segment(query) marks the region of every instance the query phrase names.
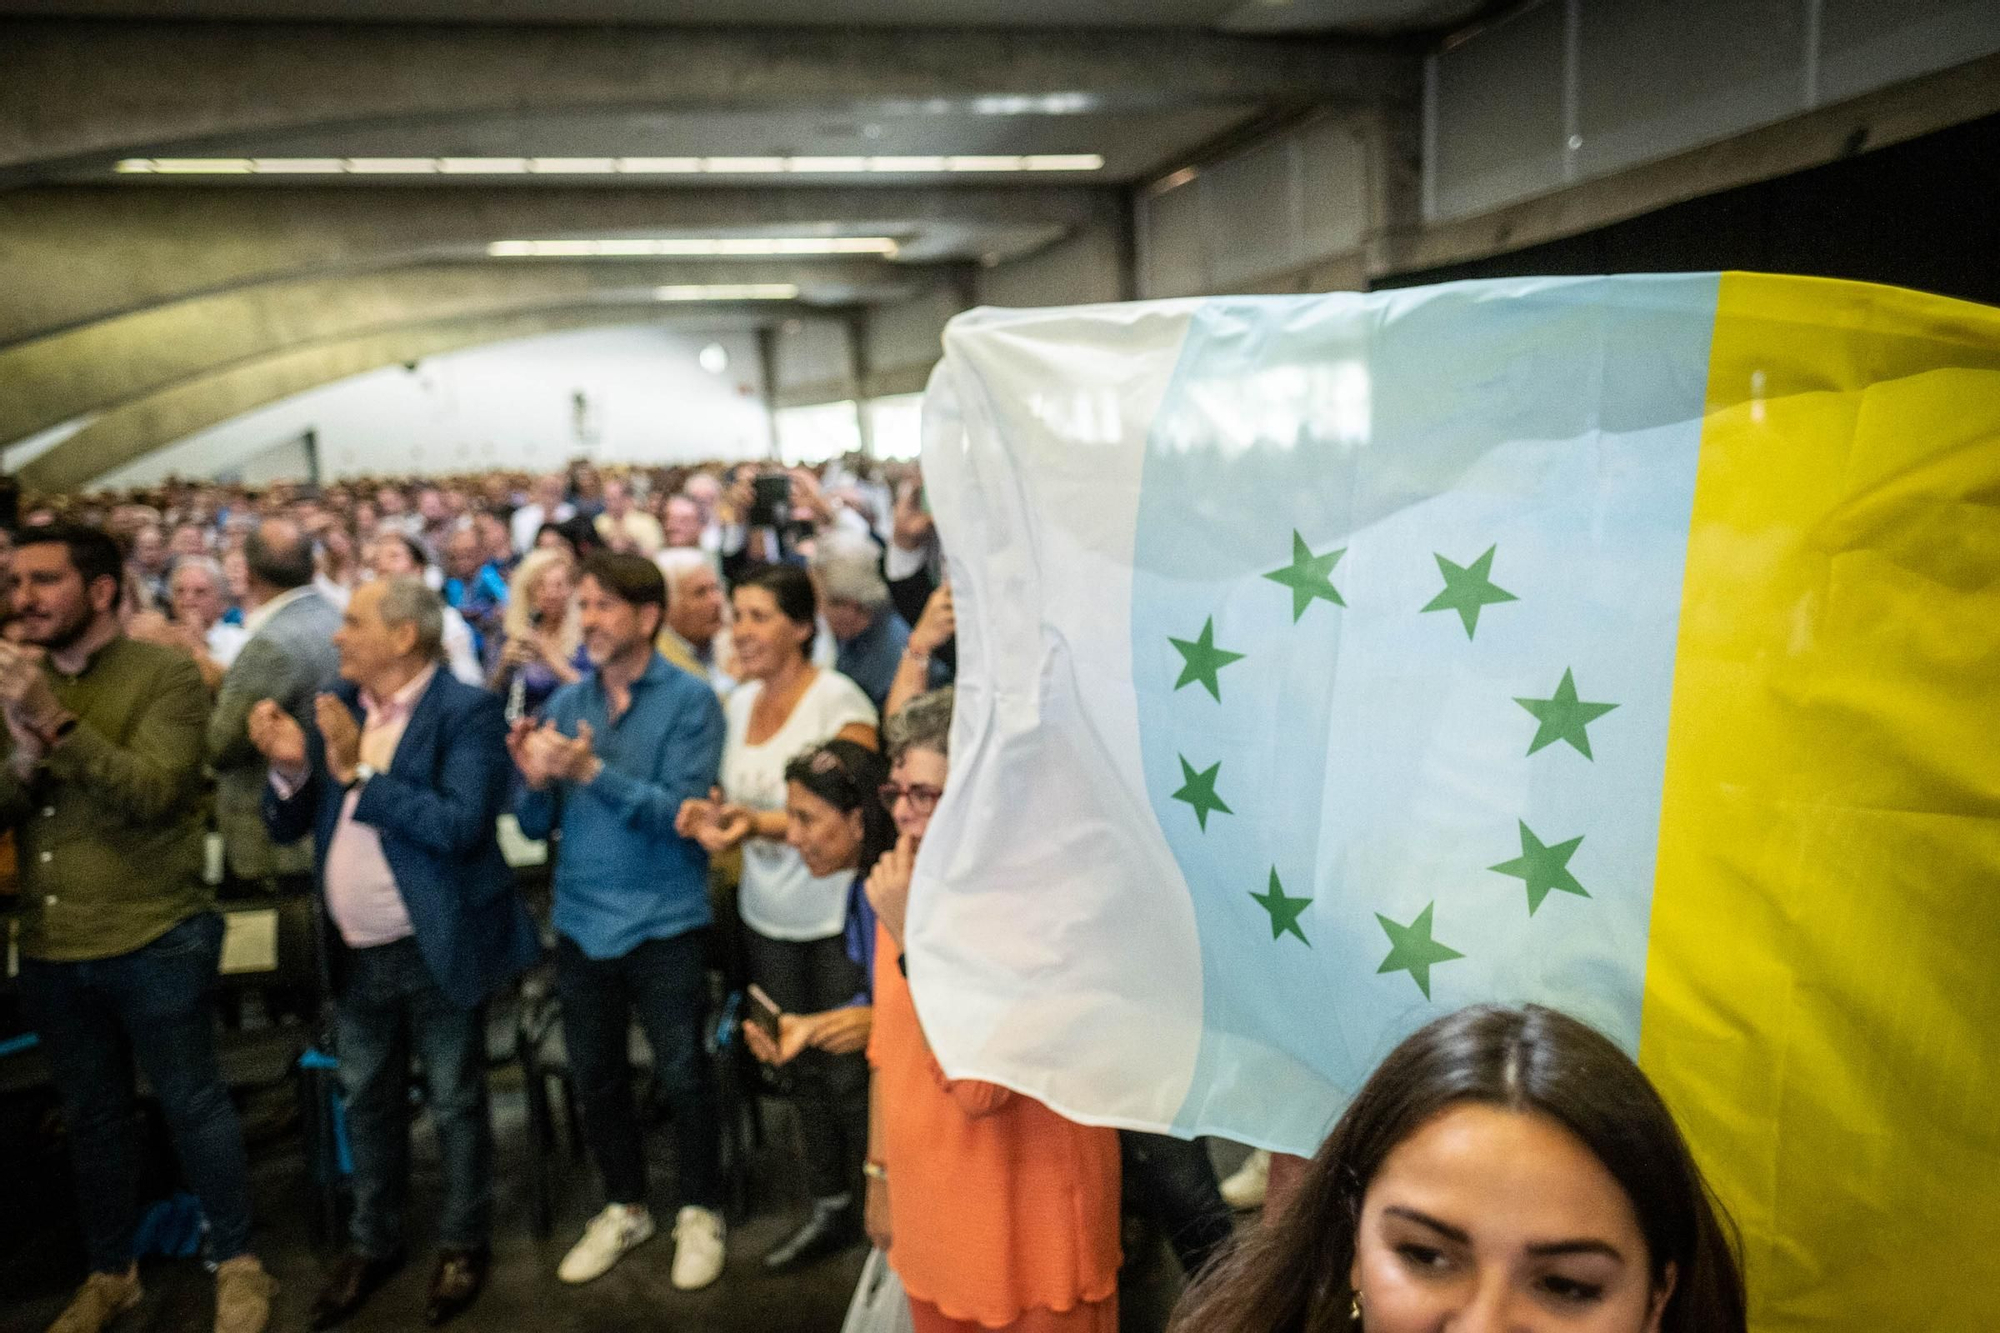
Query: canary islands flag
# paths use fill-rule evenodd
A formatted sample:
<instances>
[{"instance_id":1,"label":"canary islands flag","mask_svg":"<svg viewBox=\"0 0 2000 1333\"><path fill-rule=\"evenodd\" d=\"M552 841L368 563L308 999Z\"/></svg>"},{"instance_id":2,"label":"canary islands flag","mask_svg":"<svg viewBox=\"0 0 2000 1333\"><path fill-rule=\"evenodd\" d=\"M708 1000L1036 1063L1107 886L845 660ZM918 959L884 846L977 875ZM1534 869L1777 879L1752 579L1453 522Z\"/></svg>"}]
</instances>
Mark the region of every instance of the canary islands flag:
<instances>
[{"instance_id":1,"label":"canary islands flag","mask_svg":"<svg viewBox=\"0 0 2000 1333\"><path fill-rule=\"evenodd\" d=\"M1741 1229L1759 1329L1991 1328L2000 1270L2000 311L1904 291L1838 282L1737 273L1477 282L1403 291L967 313L951 324L926 403L923 463L955 586L961 668L950 782L917 865L909 967L923 1024L946 1070L1023 1090L1073 1118L1311 1152L1376 1062L1417 1025L1471 1001L1544 1002L1589 1020L1633 1053L1661 1088Z\"/></svg>"}]
</instances>

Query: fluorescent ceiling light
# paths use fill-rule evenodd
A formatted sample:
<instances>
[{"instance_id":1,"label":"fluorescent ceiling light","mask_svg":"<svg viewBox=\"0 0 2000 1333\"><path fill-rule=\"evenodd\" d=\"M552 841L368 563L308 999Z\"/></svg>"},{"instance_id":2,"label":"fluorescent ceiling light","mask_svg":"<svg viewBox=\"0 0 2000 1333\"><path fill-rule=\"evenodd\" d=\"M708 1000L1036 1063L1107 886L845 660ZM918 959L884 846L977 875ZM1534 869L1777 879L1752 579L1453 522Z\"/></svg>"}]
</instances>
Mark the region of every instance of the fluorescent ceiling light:
<instances>
[{"instance_id":1,"label":"fluorescent ceiling light","mask_svg":"<svg viewBox=\"0 0 2000 1333\"><path fill-rule=\"evenodd\" d=\"M876 172L919 173L939 172L945 170L945 158L940 156L877 156L869 159L869 171Z\"/></svg>"},{"instance_id":2,"label":"fluorescent ceiling light","mask_svg":"<svg viewBox=\"0 0 2000 1333\"><path fill-rule=\"evenodd\" d=\"M311 158L259 158L251 160L256 174L328 174L337 173L343 170L340 159Z\"/></svg>"},{"instance_id":3,"label":"fluorescent ceiling light","mask_svg":"<svg viewBox=\"0 0 2000 1333\"><path fill-rule=\"evenodd\" d=\"M343 158L344 172L356 174L432 174L440 170L438 159L428 158Z\"/></svg>"},{"instance_id":4,"label":"fluorescent ceiling light","mask_svg":"<svg viewBox=\"0 0 2000 1333\"><path fill-rule=\"evenodd\" d=\"M655 298L662 301L696 302L703 301L786 300L797 298L798 290L795 284L781 283L759 284L700 284L659 286L654 289Z\"/></svg>"},{"instance_id":5,"label":"fluorescent ceiling light","mask_svg":"<svg viewBox=\"0 0 2000 1333\"><path fill-rule=\"evenodd\" d=\"M1095 171L1103 169L1104 158L1097 154L1017 155L609 157L128 158L117 161L112 170L124 174L465 175L563 175L567 176L708 174L747 175L786 173L815 174Z\"/></svg>"},{"instance_id":6,"label":"fluorescent ceiling light","mask_svg":"<svg viewBox=\"0 0 2000 1333\"><path fill-rule=\"evenodd\" d=\"M974 114L992 116L1066 115L1086 113L1097 108L1097 98L1086 93L1061 93L1038 96L1010 95L977 97L972 100L971 107Z\"/></svg>"},{"instance_id":7,"label":"fluorescent ceiling light","mask_svg":"<svg viewBox=\"0 0 2000 1333\"><path fill-rule=\"evenodd\" d=\"M200 158L196 159L158 159L154 161L154 171L165 174L250 174L253 169L251 160L242 158Z\"/></svg>"},{"instance_id":8,"label":"fluorescent ceiling light","mask_svg":"<svg viewBox=\"0 0 2000 1333\"><path fill-rule=\"evenodd\" d=\"M899 243L890 237L766 237L678 238L620 238L493 241L486 248L491 257L751 257L866 254L894 256Z\"/></svg>"},{"instance_id":9,"label":"fluorescent ceiling light","mask_svg":"<svg viewBox=\"0 0 2000 1333\"><path fill-rule=\"evenodd\" d=\"M788 170L797 173L861 173L867 170L868 158L861 156L824 156L820 157L794 157L787 159Z\"/></svg>"},{"instance_id":10,"label":"fluorescent ceiling light","mask_svg":"<svg viewBox=\"0 0 2000 1333\"><path fill-rule=\"evenodd\" d=\"M528 159L516 157L470 157L460 158L448 157L438 159L439 169L446 174L524 174L529 170Z\"/></svg>"},{"instance_id":11,"label":"fluorescent ceiling light","mask_svg":"<svg viewBox=\"0 0 2000 1333\"><path fill-rule=\"evenodd\" d=\"M1105 160L1099 154L1053 154L1049 155L1029 155L1024 158L1024 169L1030 171L1093 171L1102 169Z\"/></svg>"},{"instance_id":12,"label":"fluorescent ceiling light","mask_svg":"<svg viewBox=\"0 0 2000 1333\"><path fill-rule=\"evenodd\" d=\"M748 174L781 172L786 170L787 159L779 156L725 156L702 158L704 172L722 174Z\"/></svg>"}]
</instances>

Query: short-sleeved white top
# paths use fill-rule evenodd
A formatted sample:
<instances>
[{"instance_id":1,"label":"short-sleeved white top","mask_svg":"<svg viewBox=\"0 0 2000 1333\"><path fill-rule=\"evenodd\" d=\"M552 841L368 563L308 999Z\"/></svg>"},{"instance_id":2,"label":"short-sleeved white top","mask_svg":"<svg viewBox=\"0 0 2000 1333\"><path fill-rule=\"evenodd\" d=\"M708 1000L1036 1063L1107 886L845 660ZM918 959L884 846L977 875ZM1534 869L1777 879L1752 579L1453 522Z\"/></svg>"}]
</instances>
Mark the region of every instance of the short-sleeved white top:
<instances>
[{"instance_id":1,"label":"short-sleeved white top","mask_svg":"<svg viewBox=\"0 0 2000 1333\"><path fill-rule=\"evenodd\" d=\"M834 738L841 729L856 722L877 726L875 706L852 680L831 670L821 668L779 730L760 745L746 742L752 713L764 687L761 681L744 681L726 702L727 733L720 780L727 799L755 810L783 810L786 793L783 771L788 762L806 749ZM744 842L739 911L746 924L768 938L805 942L841 934L851 873L844 870L823 878L811 876L797 850L780 841L754 837Z\"/></svg>"}]
</instances>

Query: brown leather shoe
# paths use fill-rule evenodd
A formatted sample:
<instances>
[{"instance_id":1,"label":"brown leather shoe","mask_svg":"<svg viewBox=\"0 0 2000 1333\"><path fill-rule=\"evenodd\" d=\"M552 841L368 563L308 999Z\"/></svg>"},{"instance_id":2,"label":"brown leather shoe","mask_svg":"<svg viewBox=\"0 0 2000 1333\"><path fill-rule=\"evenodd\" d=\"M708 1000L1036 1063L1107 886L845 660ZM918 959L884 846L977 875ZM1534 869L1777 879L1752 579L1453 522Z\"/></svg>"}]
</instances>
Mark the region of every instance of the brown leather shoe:
<instances>
[{"instance_id":1,"label":"brown leather shoe","mask_svg":"<svg viewBox=\"0 0 2000 1333\"><path fill-rule=\"evenodd\" d=\"M425 1312L426 1321L433 1327L443 1324L470 1306L483 1288L490 1264L490 1249L481 1247L473 1250L441 1250L432 1276Z\"/></svg>"},{"instance_id":2,"label":"brown leather shoe","mask_svg":"<svg viewBox=\"0 0 2000 1333\"><path fill-rule=\"evenodd\" d=\"M351 1251L342 1255L335 1263L310 1312L310 1326L315 1330L329 1329L345 1321L358 1310L367 1298L402 1267L405 1257L400 1251L390 1256L378 1258Z\"/></svg>"}]
</instances>

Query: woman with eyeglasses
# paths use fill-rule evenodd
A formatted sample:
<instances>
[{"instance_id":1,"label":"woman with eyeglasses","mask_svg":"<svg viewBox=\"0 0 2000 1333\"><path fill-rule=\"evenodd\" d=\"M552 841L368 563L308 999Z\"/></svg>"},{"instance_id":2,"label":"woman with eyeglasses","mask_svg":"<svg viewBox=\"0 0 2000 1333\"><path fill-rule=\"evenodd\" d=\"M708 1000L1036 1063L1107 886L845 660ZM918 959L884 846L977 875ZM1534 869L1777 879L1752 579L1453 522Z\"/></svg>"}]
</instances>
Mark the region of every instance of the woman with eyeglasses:
<instances>
[{"instance_id":1,"label":"woman with eyeglasses","mask_svg":"<svg viewBox=\"0 0 2000 1333\"><path fill-rule=\"evenodd\" d=\"M871 976L876 937L875 916L864 892L865 879L879 858L894 845L897 829L881 796L890 772L883 757L855 743L836 739L799 755L787 765L786 838L815 877L849 876L844 941L847 954L860 971L864 985L841 1005L812 1013L781 1012L775 1042L756 1021L745 1020L745 1042L757 1059L779 1068L819 1051L831 1056L854 1055L865 1049L872 1026ZM865 1142L866 1127L858 1124L851 1131Z\"/></svg>"},{"instance_id":2,"label":"woman with eyeglasses","mask_svg":"<svg viewBox=\"0 0 2000 1333\"><path fill-rule=\"evenodd\" d=\"M987 1082L948 1079L932 1054L912 1003L902 950L904 915L915 854L946 784L952 691L947 688L917 697L889 723L891 774L883 793L900 835L869 876L867 895L880 916L875 972L867 1225L871 1239L885 1250L908 1295L915 1333L1116 1333L1121 1151L1115 1130L1075 1125L1027 1097Z\"/></svg>"},{"instance_id":3,"label":"woman with eyeglasses","mask_svg":"<svg viewBox=\"0 0 2000 1333\"><path fill-rule=\"evenodd\" d=\"M871 750L877 746L876 709L853 681L811 662L818 600L807 572L795 566L774 564L740 579L732 593L734 643L740 683L728 698L720 787L707 799L684 802L676 827L716 856L740 845L743 860L738 901L749 977L785 1012L816 1013L842 1005L865 985L844 944L850 875L814 873L788 838L786 766L800 753L838 738ZM801 1226L764 1256L766 1270L783 1272L836 1252L861 1240L861 1166L866 1147L867 1068L861 1055L818 1051L813 1059L796 1061L790 1080L799 1117L812 1210Z\"/></svg>"}]
</instances>

